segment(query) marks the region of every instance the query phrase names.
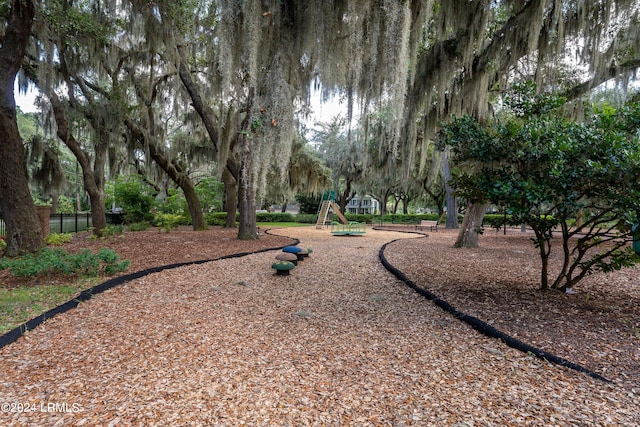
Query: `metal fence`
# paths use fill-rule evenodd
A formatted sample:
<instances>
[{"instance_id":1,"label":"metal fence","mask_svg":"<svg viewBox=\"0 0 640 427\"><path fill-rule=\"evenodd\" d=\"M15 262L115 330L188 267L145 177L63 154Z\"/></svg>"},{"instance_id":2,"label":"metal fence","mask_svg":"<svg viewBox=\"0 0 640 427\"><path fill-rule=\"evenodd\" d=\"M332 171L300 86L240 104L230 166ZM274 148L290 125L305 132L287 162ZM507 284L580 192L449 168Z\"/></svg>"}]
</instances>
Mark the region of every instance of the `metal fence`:
<instances>
[{"instance_id":1,"label":"metal fence","mask_svg":"<svg viewBox=\"0 0 640 427\"><path fill-rule=\"evenodd\" d=\"M50 214L49 225L50 223L50 233L75 233L85 231L91 227L92 227L92 219L90 213L60 214ZM0 236L6 235L5 223L1 212L0 215Z\"/></svg>"}]
</instances>

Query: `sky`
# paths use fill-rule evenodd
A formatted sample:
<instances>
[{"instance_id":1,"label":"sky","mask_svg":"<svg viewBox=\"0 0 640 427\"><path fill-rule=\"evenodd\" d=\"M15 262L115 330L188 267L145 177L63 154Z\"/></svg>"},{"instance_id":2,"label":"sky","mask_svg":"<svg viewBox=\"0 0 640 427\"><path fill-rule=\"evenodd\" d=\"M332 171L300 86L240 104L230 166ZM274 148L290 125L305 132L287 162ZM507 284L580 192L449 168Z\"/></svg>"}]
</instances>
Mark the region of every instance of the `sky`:
<instances>
[{"instance_id":1,"label":"sky","mask_svg":"<svg viewBox=\"0 0 640 427\"><path fill-rule=\"evenodd\" d=\"M19 91L17 81L14 85L14 90L16 105L20 107L23 112L27 113L36 112L35 99L38 94L39 93L31 89L25 94Z\"/></svg>"}]
</instances>

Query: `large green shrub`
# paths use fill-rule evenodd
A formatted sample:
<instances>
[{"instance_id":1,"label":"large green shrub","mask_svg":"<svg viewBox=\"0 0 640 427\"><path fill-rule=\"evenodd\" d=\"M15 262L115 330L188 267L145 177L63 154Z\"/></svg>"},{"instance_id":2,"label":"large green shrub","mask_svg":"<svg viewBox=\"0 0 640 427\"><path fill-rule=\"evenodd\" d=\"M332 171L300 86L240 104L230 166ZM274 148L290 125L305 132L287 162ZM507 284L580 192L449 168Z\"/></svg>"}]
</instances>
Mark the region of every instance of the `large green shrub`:
<instances>
[{"instance_id":1,"label":"large green shrub","mask_svg":"<svg viewBox=\"0 0 640 427\"><path fill-rule=\"evenodd\" d=\"M214 177L203 178L196 186L195 190L201 206L202 212L206 214L219 211L223 208L224 184L219 181ZM173 188L168 189L168 196L157 207L158 211L165 214L179 214L185 217L189 216L188 206L183 192L179 189Z\"/></svg>"},{"instance_id":2,"label":"large green shrub","mask_svg":"<svg viewBox=\"0 0 640 427\"><path fill-rule=\"evenodd\" d=\"M537 95L533 83L518 88L512 112L500 121L483 123L470 116L456 117L444 127L443 135L452 150L454 161L459 167L452 183L459 196L472 200L503 206L512 223L529 225L535 233L534 241L541 258L541 287L566 290L594 271L609 271L633 264L639 259L630 248L631 236L629 225L640 222L640 148L637 141L637 134L640 127L640 109L636 103L617 110L606 106L582 123L569 121L553 109L562 103L546 95ZM561 237L563 263L556 277L549 282L549 259L555 230ZM582 213L582 223L576 225L573 220Z\"/></svg>"},{"instance_id":3,"label":"large green shrub","mask_svg":"<svg viewBox=\"0 0 640 427\"><path fill-rule=\"evenodd\" d=\"M205 214L205 220L208 225L215 226L226 226L226 218L227 212L212 212ZM236 223L239 219L239 215L240 214L236 213Z\"/></svg>"},{"instance_id":4,"label":"large green shrub","mask_svg":"<svg viewBox=\"0 0 640 427\"><path fill-rule=\"evenodd\" d=\"M162 202L158 204L157 208L160 213L167 214L181 214L188 211L185 198L182 191L171 187L168 191L168 195Z\"/></svg>"},{"instance_id":5,"label":"large green shrub","mask_svg":"<svg viewBox=\"0 0 640 427\"><path fill-rule=\"evenodd\" d=\"M155 215L153 221L153 225L168 232L177 227L184 224L186 222L184 216L177 214L170 214L167 213L163 214L159 214Z\"/></svg>"},{"instance_id":6,"label":"large green shrub","mask_svg":"<svg viewBox=\"0 0 640 427\"><path fill-rule=\"evenodd\" d=\"M38 252L15 258L0 258L0 270L9 269L13 275L31 277L61 274L66 275L95 276L102 274L110 275L127 269L130 263L127 259L122 262L116 252L110 249L103 248L96 254L85 248L76 254L71 254L65 250L45 248Z\"/></svg>"},{"instance_id":7,"label":"large green shrub","mask_svg":"<svg viewBox=\"0 0 640 427\"><path fill-rule=\"evenodd\" d=\"M509 215L499 214L486 214L483 218L483 227L489 227L498 230L502 228L506 225L512 225L513 218Z\"/></svg>"},{"instance_id":8,"label":"large green shrub","mask_svg":"<svg viewBox=\"0 0 640 427\"><path fill-rule=\"evenodd\" d=\"M144 184L141 178L135 174L128 176L120 176L115 180L113 189L116 206L122 208L126 215L125 217L127 222L133 222L150 221L154 218L152 211L156 204L155 199L148 190L148 186ZM114 199L110 195L105 202L110 209Z\"/></svg>"},{"instance_id":9,"label":"large green shrub","mask_svg":"<svg viewBox=\"0 0 640 427\"><path fill-rule=\"evenodd\" d=\"M374 218L374 215L370 214L350 214L349 213L345 214L345 216L348 221L351 221L363 223L371 223L373 218ZM334 221L338 221L338 220L334 215Z\"/></svg>"},{"instance_id":10,"label":"large green shrub","mask_svg":"<svg viewBox=\"0 0 640 427\"><path fill-rule=\"evenodd\" d=\"M206 213L219 211L223 209L224 197L224 184L214 177L209 177L201 180L196 187L196 192L201 204L202 211Z\"/></svg>"},{"instance_id":11,"label":"large green shrub","mask_svg":"<svg viewBox=\"0 0 640 427\"><path fill-rule=\"evenodd\" d=\"M58 204L57 208L56 213L71 214L75 213L76 209L75 200L71 198L64 195L60 195L58 199Z\"/></svg>"},{"instance_id":12,"label":"large green shrub","mask_svg":"<svg viewBox=\"0 0 640 427\"><path fill-rule=\"evenodd\" d=\"M299 207L299 213L304 214L317 214L321 201L321 196L306 195L302 194L297 194L295 197L297 203Z\"/></svg>"}]
</instances>

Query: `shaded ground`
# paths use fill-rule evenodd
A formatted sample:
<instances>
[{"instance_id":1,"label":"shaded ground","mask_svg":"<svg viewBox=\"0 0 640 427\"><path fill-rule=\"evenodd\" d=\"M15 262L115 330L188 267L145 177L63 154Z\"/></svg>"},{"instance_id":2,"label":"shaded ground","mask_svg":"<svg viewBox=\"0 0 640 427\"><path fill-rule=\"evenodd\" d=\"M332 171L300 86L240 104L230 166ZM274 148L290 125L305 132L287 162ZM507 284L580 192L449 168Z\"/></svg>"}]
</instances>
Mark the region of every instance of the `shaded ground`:
<instances>
[{"instance_id":1,"label":"shaded ground","mask_svg":"<svg viewBox=\"0 0 640 427\"><path fill-rule=\"evenodd\" d=\"M636 267L609 274L594 274L586 278L574 288L575 294L566 294L555 291L539 291L539 257L528 235L512 229L507 236L489 230L480 239L480 249L456 249L452 247L456 235L456 231L442 230L431 234L425 239L400 241L389 246L387 256L390 262L406 274L414 282L455 306L458 310L477 317L513 337L581 365L635 392L640 392L640 269ZM551 271L557 266L557 259L553 259Z\"/></svg>"},{"instance_id":2,"label":"shaded ground","mask_svg":"<svg viewBox=\"0 0 640 427\"><path fill-rule=\"evenodd\" d=\"M294 239L261 233L261 238L255 241L242 241L237 239L237 230L213 227L208 230L194 232L190 227L181 227L172 230L168 233L160 232L155 228L144 231L128 232L102 239L93 239L89 233L74 234L72 241L59 247L72 252L77 252L84 248L88 248L95 252L104 247L114 249L121 258L131 261L129 269L120 274L125 274L146 269L146 268L184 262L218 258L222 256L241 252L254 251L265 248L290 244ZM0 271L0 286L10 288L21 285L54 281L58 282L68 280L64 278L38 278L34 279L14 277L7 271Z\"/></svg>"},{"instance_id":3,"label":"shaded ground","mask_svg":"<svg viewBox=\"0 0 640 427\"><path fill-rule=\"evenodd\" d=\"M465 263L449 246L454 234L439 231L426 238L402 240L388 246L387 258L408 275L461 308L497 326L526 325L510 331L535 339L550 352L573 351L567 358L581 364L578 354L601 350L611 362L600 372L616 381L611 385L536 359L480 335L419 296L386 272L377 259L382 243L413 236L369 230L364 237L333 237L326 231L308 227L275 231L301 239L303 245L315 251L287 277L274 276L270 266L275 254L271 252L181 268L144 277L108 291L51 320L0 351L0 402L38 404L35 412L2 411L0 426L94 425L349 425L440 426L519 425L597 426L640 425L640 404L637 387L637 363L619 364L615 358L622 344L633 342L626 357L637 362L637 344L627 332L616 334L612 320L626 315L628 324L637 321L637 270L606 277L619 285L602 294L580 288L577 295L539 295L536 281L528 282L528 274L534 275L536 258L527 254L529 242L520 236L505 239L488 235L482 238L483 249L466 252ZM215 258L226 251L242 252L253 245L263 247L291 240L267 236L258 242L237 242L230 231L212 230L200 234L183 230L164 235L151 231L102 242L133 261L132 270L193 259ZM612 335L604 344L584 343L567 332L542 336L546 330L563 328L567 312L597 339L602 333ZM618 316L599 316L594 324L586 323L615 299ZM39 410L53 404L68 404L70 411ZM595 309L572 304L580 299Z\"/></svg>"}]
</instances>

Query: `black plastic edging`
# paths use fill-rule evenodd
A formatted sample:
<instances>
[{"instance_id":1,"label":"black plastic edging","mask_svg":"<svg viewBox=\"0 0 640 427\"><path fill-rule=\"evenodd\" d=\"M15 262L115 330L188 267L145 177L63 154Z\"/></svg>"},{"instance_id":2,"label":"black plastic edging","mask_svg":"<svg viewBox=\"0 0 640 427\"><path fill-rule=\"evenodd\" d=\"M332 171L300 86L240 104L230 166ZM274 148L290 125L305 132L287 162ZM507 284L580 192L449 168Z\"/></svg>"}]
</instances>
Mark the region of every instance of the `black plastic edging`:
<instances>
[{"instance_id":1,"label":"black plastic edging","mask_svg":"<svg viewBox=\"0 0 640 427\"><path fill-rule=\"evenodd\" d=\"M122 284L150 274L189 265L195 265L227 259L242 257L249 255L281 249L290 245L285 245L277 247L265 248L254 251L225 255L218 258L183 262L154 267L117 277L106 281L83 291L76 297L29 320L6 333L0 336L0 349L16 341L27 332L35 328L56 315L70 310L76 307L82 302L89 300L95 295ZM300 241L297 239L291 239L294 241L291 245L297 245Z\"/></svg>"},{"instance_id":2,"label":"black plastic edging","mask_svg":"<svg viewBox=\"0 0 640 427\"><path fill-rule=\"evenodd\" d=\"M403 273L395 267L389 263L384 254L384 252L388 244L396 242L398 239L383 244L379 252L379 258L384 267L396 277L410 287L416 292L434 303L434 304L470 326L477 331L489 337L498 339L502 341L510 347L535 356L541 359L585 374L593 378L610 383L610 380L598 374L591 371L584 367L525 343L505 334L487 323L475 317L459 311L446 301L441 299L437 296L429 291L418 286Z\"/></svg>"}]
</instances>

